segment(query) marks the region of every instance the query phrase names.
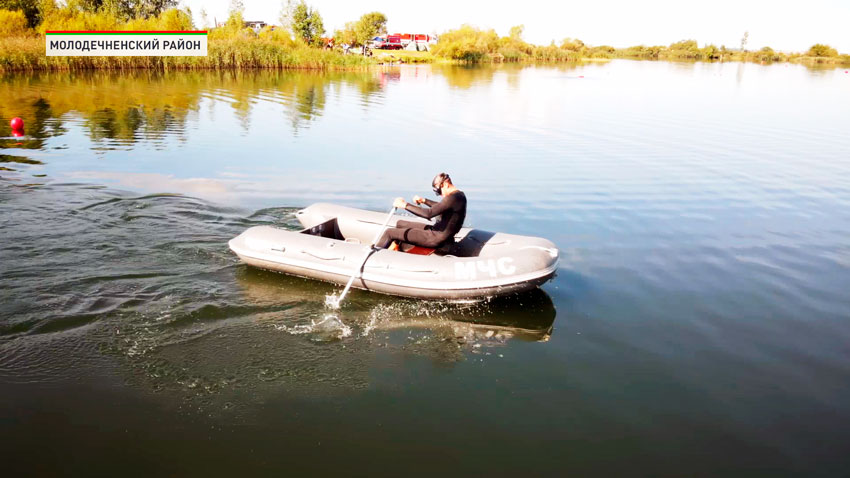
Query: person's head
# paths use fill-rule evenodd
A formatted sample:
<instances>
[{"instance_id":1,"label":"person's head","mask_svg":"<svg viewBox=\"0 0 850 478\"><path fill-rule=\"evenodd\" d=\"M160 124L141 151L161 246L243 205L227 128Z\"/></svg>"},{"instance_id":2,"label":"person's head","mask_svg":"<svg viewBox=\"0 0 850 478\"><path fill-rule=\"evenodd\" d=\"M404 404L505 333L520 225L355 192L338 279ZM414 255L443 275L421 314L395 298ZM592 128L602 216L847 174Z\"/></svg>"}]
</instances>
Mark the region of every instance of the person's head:
<instances>
[{"instance_id":1,"label":"person's head","mask_svg":"<svg viewBox=\"0 0 850 478\"><path fill-rule=\"evenodd\" d=\"M442 172L437 174L432 181L432 188L435 194L441 197L447 188L452 186L451 177L446 173Z\"/></svg>"}]
</instances>

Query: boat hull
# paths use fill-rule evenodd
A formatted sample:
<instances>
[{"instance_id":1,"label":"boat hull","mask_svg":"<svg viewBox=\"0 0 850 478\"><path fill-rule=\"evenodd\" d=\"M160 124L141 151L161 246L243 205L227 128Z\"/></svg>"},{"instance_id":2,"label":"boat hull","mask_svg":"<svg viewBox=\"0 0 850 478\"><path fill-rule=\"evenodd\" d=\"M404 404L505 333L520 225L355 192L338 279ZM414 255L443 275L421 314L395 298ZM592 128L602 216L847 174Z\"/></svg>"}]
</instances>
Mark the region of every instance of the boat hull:
<instances>
[{"instance_id":1,"label":"boat hull","mask_svg":"<svg viewBox=\"0 0 850 478\"><path fill-rule=\"evenodd\" d=\"M353 288L398 296L426 299L449 300L478 299L527 291L538 287L552 278L556 272L553 270L548 274L529 280L502 285L455 289L440 288L438 284L431 288L426 288L407 286L367 279L360 277L356 278L352 284ZM352 274L342 274L317 270L313 268L295 266L267 260L237 254L245 264L261 269L283 273L299 277L324 281L340 285L346 285Z\"/></svg>"},{"instance_id":2,"label":"boat hull","mask_svg":"<svg viewBox=\"0 0 850 478\"><path fill-rule=\"evenodd\" d=\"M357 275L351 287L393 295L426 299L447 299L452 300L477 299L520 292L535 288L552 278L556 273L559 256L557 248L549 241L540 238L489 232L470 228L463 229L455 238L457 243L452 249L424 256L366 246L380 230L383 214L328 204L317 204L298 212L296 216L305 227L303 231L284 230L268 226L252 227L230 241L229 246L243 262L254 267L344 285L353 275ZM391 225L403 217L393 216Z\"/></svg>"}]
</instances>

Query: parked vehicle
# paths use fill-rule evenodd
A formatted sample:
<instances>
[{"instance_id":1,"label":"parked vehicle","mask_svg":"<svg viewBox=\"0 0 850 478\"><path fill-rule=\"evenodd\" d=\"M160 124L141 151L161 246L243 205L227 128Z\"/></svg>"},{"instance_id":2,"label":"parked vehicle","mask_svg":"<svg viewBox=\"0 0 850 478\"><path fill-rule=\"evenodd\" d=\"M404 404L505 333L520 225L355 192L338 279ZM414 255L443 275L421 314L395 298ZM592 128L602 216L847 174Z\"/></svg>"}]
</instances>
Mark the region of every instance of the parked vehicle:
<instances>
[{"instance_id":1,"label":"parked vehicle","mask_svg":"<svg viewBox=\"0 0 850 478\"><path fill-rule=\"evenodd\" d=\"M385 37L377 37L373 38L372 43L372 48L378 49L397 50L401 50L404 46L401 39L401 35L388 35Z\"/></svg>"}]
</instances>

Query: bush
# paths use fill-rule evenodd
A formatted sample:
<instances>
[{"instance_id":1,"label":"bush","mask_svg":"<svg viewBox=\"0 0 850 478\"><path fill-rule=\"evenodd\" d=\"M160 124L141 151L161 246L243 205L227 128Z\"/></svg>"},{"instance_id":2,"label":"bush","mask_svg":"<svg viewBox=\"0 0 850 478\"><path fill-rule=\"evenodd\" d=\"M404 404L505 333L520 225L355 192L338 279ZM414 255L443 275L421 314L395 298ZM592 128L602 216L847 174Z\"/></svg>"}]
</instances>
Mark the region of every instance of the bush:
<instances>
[{"instance_id":1,"label":"bush","mask_svg":"<svg viewBox=\"0 0 850 478\"><path fill-rule=\"evenodd\" d=\"M721 52L719 48L712 44L704 46L700 53L702 59L707 60L716 60L721 58Z\"/></svg>"},{"instance_id":2,"label":"bush","mask_svg":"<svg viewBox=\"0 0 850 478\"><path fill-rule=\"evenodd\" d=\"M28 23L23 11L17 10L13 11L2 9L0 9L0 37L25 36L33 32L28 27Z\"/></svg>"},{"instance_id":3,"label":"bush","mask_svg":"<svg viewBox=\"0 0 850 478\"><path fill-rule=\"evenodd\" d=\"M666 49L662 46L653 46L649 47L642 45L634 46L618 51L618 56L629 58L655 60L659 59L660 53Z\"/></svg>"},{"instance_id":4,"label":"bush","mask_svg":"<svg viewBox=\"0 0 850 478\"><path fill-rule=\"evenodd\" d=\"M430 51L434 56L472 63L484 61L503 62L538 61L554 62L580 60L587 47L580 40L566 39L558 46L554 42L546 46L535 45L525 42L522 38L524 27L520 25L512 27L508 36L499 37L494 30L481 30L468 25L464 25L458 29L449 31L440 36L439 41ZM610 57L615 49L606 46L596 49L597 56Z\"/></svg>"},{"instance_id":5,"label":"bush","mask_svg":"<svg viewBox=\"0 0 850 478\"><path fill-rule=\"evenodd\" d=\"M581 59L581 54L575 51L561 48L557 46L553 43L548 46L537 46L533 48L532 57L538 61L573 61Z\"/></svg>"},{"instance_id":6,"label":"bush","mask_svg":"<svg viewBox=\"0 0 850 478\"><path fill-rule=\"evenodd\" d=\"M808 50L807 55L814 57L834 57L838 56L837 50L827 45L821 44L815 44Z\"/></svg>"},{"instance_id":7,"label":"bush","mask_svg":"<svg viewBox=\"0 0 850 478\"><path fill-rule=\"evenodd\" d=\"M667 52L666 57L676 59L690 59L694 60L701 59L703 55L698 46L697 42L694 40L682 40L684 41L677 42L670 45Z\"/></svg>"},{"instance_id":8,"label":"bush","mask_svg":"<svg viewBox=\"0 0 850 478\"><path fill-rule=\"evenodd\" d=\"M287 30L279 27L265 26L259 33L258 37L261 39L289 46L294 46L295 42L290 35Z\"/></svg>"},{"instance_id":9,"label":"bush","mask_svg":"<svg viewBox=\"0 0 850 478\"><path fill-rule=\"evenodd\" d=\"M577 39L569 38L565 38L562 42L560 46L561 49L567 50L579 53L583 53L586 48L586 46L581 40Z\"/></svg>"},{"instance_id":10,"label":"bush","mask_svg":"<svg viewBox=\"0 0 850 478\"><path fill-rule=\"evenodd\" d=\"M756 54L756 59L763 62L767 62L782 61L782 55L777 53L771 48L766 46L759 50Z\"/></svg>"},{"instance_id":11,"label":"bush","mask_svg":"<svg viewBox=\"0 0 850 478\"><path fill-rule=\"evenodd\" d=\"M498 42L498 36L494 30L483 31L468 25L464 25L458 29L446 32L440 36L437 44L432 47L431 52L435 56L472 63L482 61L491 53L495 53Z\"/></svg>"},{"instance_id":12,"label":"bush","mask_svg":"<svg viewBox=\"0 0 850 478\"><path fill-rule=\"evenodd\" d=\"M614 47L606 45L592 47L586 50L585 55L591 58L613 58L616 51Z\"/></svg>"}]
</instances>

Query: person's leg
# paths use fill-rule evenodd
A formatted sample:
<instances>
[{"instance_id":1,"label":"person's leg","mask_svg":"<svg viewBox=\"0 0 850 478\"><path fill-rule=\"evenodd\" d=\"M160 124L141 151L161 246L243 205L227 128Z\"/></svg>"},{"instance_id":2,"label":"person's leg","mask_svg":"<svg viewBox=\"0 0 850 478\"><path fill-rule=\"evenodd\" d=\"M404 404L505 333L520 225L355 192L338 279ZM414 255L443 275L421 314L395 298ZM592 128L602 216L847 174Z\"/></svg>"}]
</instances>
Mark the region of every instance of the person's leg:
<instances>
[{"instance_id":1,"label":"person's leg","mask_svg":"<svg viewBox=\"0 0 850 478\"><path fill-rule=\"evenodd\" d=\"M387 248L393 240L404 242L422 247L431 248L436 248L440 246L443 240L436 232L429 230L414 228L389 228L384 233L376 245L376 247L383 248Z\"/></svg>"},{"instance_id":2,"label":"person's leg","mask_svg":"<svg viewBox=\"0 0 850 478\"><path fill-rule=\"evenodd\" d=\"M435 232L430 230L414 229L406 229L407 233L404 236L404 242L406 242L418 246L428 248L438 248L444 240Z\"/></svg>"},{"instance_id":3,"label":"person's leg","mask_svg":"<svg viewBox=\"0 0 850 478\"><path fill-rule=\"evenodd\" d=\"M376 247L381 248L387 248L393 240L403 241L405 236L405 232L411 229L388 228L383 234L379 240L376 244Z\"/></svg>"},{"instance_id":4,"label":"person's leg","mask_svg":"<svg viewBox=\"0 0 850 478\"><path fill-rule=\"evenodd\" d=\"M412 221L398 220L395 227L403 229L407 228L414 229L425 229L430 225L425 223Z\"/></svg>"}]
</instances>

